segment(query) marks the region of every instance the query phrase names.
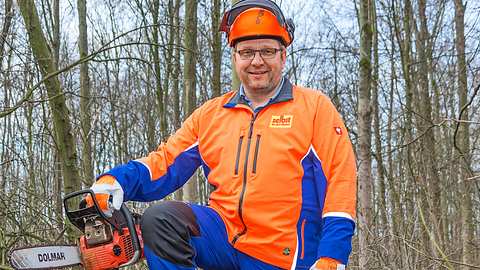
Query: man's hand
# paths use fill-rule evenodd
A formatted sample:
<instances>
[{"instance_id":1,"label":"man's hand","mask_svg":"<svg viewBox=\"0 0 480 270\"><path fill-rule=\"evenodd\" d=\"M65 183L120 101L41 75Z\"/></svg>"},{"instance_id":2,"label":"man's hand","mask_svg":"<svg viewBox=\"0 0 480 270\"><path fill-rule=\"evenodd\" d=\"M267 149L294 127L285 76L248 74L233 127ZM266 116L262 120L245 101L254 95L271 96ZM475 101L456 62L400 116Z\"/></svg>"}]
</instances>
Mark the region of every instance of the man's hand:
<instances>
[{"instance_id":1,"label":"man's hand","mask_svg":"<svg viewBox=\"0 0 480 270\"><path fill-rule=\"evenodd\" d=\"M124 194L123 189L113 176L109 175L104 175L97 180L91 187L92 191L95 193L95 197L101 209L105 214L106 216L111 217L113 210L120 210L121 206L123 202ZM93 205L93 201L90 195L85 198L89 206ZM112 196L112 200L110 203L110 196Z\"/></svg>"},{"instance_id":2,"label":"man's hand","mask_svg":"<svg viewBox=\"0 0 480 270\"><path fill-rule=\"evenodd\" d=\"M338 261L334 259L326 257L322 257L309 269L312 270L346 270L345 265L342 264Z\"/></svg>"}]
</instances>

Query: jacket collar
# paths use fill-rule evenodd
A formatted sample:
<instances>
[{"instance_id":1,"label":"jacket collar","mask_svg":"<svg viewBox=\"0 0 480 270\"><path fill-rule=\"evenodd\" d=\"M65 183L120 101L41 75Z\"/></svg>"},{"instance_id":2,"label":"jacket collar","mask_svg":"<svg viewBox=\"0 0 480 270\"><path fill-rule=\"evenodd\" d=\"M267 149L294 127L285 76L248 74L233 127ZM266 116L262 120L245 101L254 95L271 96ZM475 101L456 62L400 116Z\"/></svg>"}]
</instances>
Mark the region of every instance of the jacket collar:
<instances>
[{"instance_id":1,"label":"jacket collar","mask_svg":"<svg viewBox=\"0 0 480 270\"><path fill-rule=\"evenodd\" d=\"M277 103L288 101L293 99L293 86L291 83L288 79L289 78L283 77L284 81L282 86L277 96L269 102L266 106ZM225 108L233 108L240 104L248 105L245 100L241 97L240 91L236 91L235 95L225 104L224 105Z\"/></svg>"}]
</instances>

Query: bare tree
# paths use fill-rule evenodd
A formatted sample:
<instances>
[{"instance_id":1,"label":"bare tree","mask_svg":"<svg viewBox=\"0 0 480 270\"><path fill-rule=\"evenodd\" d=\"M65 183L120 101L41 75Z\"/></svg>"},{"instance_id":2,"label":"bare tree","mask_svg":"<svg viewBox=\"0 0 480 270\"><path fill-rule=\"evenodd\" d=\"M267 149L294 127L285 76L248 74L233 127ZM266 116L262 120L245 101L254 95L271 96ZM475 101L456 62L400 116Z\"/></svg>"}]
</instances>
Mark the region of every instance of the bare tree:
<instances>
[{"instance_id":1,"label":"bare tree","mask_svg":"<svg viewBox=\"0 0 480 270\"><path fill-rule=\"evenodd\" d=\"M64 94L59 81L57 77L51 75L56 71L54 58L50 52L45 38L41 29L41 25L35 4L33 0L18 1L21 13L24 20L30 43L32 50L41 72L44 78L44 83L48 93L50 109L52 114L55 132L56 145L61 157L62 167L62 172L65 192L71 192L80 189L80 179L77 167L77 157L70 119L70 114L67 108Z\"/></svg>"},{"instance_id":2,"label":"bare tree","mask_svg":"<svg viewBox=\"0 0 480 270\"><path fill-rule=\"evenodd\" d=\"M165 139L167 131L166 114L166 108L165 97L167 94L167 88L162 87L162 81L168 81L168 72L164 78L161 77L161 65L160 61L159 38L159 14L160 2L157 0L153 0L151 4L151 10L153 21L152 36L153 36L151 48L153 57L153 63L155 74L155 90L157 98L158 113L158 117L160 120L160 129L161 139ZM169 63L169 58L167 58L167 69L172 68L168 65ZM168 83L166 86L168 87Z\"/></svg>"},{"instance_id":3,"label":"bare tree","mask_svg":"<svg viewBox=\"0 0 480 270\"><path fill-rule=\"evenodd\" d=\"M421 139L420 144L421 154L424 158L424 162L418 162L423 167L420 171L418 177L425 180L420 181L420 187L423 189L419 191L422 203L428 211L425 213L429 220L430 226L424 225L425 233L429 238L432 243L430 249L438 257L440 257L437 246L441 247L442 243L441 238L443 235L440 216L441 211L440 206L440 200L441 194L440 190L441 182L439 178L436 159L436 150L434 132L427 132L433 126L432 113L432 100L430 96L429 74L431 73L428 67L428 63L431 55L429 45L430 34L427 26L426 7L426 0L418 0L418 17L420 26L416 33L416 48L418 60L418 66L415 75L417 79L417 86L419 97L417 104L419 116L416 122L418 130L420 134L425 134ZM430 230L433 224L434 230Z\"/></svg>"},{"instance_id":4,"label":"bare tree","mask_svg":"<svg viewBox=\"0 0 480 270\"><path fill-rule=\"evenodd\" d=\"M88 62L80 63L80 107L81 131L82 146L83 144L82 153L82 169L85 180L90 182L94 180L93 164L92 157L91 134L92 130L91 125L92 120L91 115L91 94L89 72ZM80 59L84 59L88 54L88 39L87 16L86 0L77 0L77 5L79 25L79 43L78 41Z\"/></svg>"},{"instance_id":5,"label":"bare tree","mask_svg":"<svg viewBox=\"0 0 480 270\"><path fill-rule=\"evenodd\" d=\"M184 92L185 97L184 104L184 109L186 116L189 116L194 110L196 106L196 72L197 40L197 1L193 0L186 0L185 5L185 21L184 44L185 48L184 61L184 81L185 79ZM198 185L198 180L196 174L194 174L184 187L184 200L191 202L199 202Z\"/></svg>"},{"instance_id":6,"label":"bare tree","mask_svg":"<svg viewBox=\"0 0 480 270\"><path fill-rule=\"evenodd\" d=\"M4 16L2 28L0 36L0 64L3 63L3 61L5 50L5 43L9 34L11 27L12 21L14 14L13 6L12 4L12 0L5 0L4 7L4 12L5 16ZM1 65L0 65L0 69L1 69Z\"/></svg>"},{"instance_id":7,"label":"bare tree","mask_svg":"<svg viewBox=\"0 0 480 270\"><path fill-rule=\"evenodd\" d=\"M373 184L371 169L371 108L372 64L372 31L375 19L372 15L374 14L372 7L375 0L361 0L359 10L360 48L359 79L358 100L358 146L357 150L358 164L358 208L359 244L359 265L360 269L368 269L370 233L372 208L372 182Z\"/></svg>"},{"instance_id":8,"label":"bare tree","mask_svg":"<svg viewBox=\"0 0 480 270\"><path fill-rule=\"evenodd\" d=\"M232 63L231 68L232 72L231 76L232 80L231 87L232 90L238 90L240 86L240 81L234 65L233 66L233 62L234 52L232 51L231 59ZM232 6L238 2L240 0L231 0L231 4Z\"/></svg>"},{"instance_id":9,"label":"bare tree","mask_svg":"<svg viewBox=\"0 0 480 270\"><path fill-rule=\"evenodd\" d=\"M221 47L221 36L219 31L217 30L220 24L220 20L221 0L213 0L213 3L211 19L212 25L211 24L212 36L212 87L213 97L220 96L221 92L221 60L222 62L221 54L222 56Z\"/></svg>"},{"instance_id":10,"label":"bare tree","mask_svg":"<svg viewBox=\"0 0 480 270\"><path fill-rule=\"evenodd\" d=\"M470 146L469 121L467 102L468 89L467 76L467 67L465 53L465 35L464 30L465 24L464 19L465 5L462 0L454 0L455 8L455 46L457 53L457 89L459 103L458 104L459 120L463 122L458 124L458 139L454 142L460 157L459 175L460 197L461 221L462 255L462 262L471 263L475 260L473 253L475 249L471 242L474 238L474 228L472 200L472 194L473 186L472 182L466 179L472 176L471 172ZM462 270L467 270L471 268L466 266L462 266Z\"/></svg>"},{"instance_id":11,"label":"bare tree","mask_svg":"<svg viewBox=\"0 0 480 270\"><path fill-rule=\"evenodd\" d=\"M173 62L172 60L173 66L172 75L173 85L172 83L173 111L173 126L176 131L181 125L181 113L180 98L181 94L180 87L180 68L181 64L180 55L181 37L179 29L180 27L180 18L179 14L180 6L180 0L175 0L174 3L172 15L174 18L173 22L172 29L175 33L174 39ZM181 188L174 193L174 200L183 200L183 189Z\"/></svg>"}]
</instances>

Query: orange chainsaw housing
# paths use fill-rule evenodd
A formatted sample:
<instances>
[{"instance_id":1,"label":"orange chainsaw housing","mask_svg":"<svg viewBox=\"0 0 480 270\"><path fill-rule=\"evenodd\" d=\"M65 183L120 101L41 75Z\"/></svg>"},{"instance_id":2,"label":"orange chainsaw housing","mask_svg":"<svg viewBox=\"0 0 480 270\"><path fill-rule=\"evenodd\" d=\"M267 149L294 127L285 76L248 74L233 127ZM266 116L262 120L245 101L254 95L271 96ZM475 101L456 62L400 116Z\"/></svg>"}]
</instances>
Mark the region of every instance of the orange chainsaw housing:
<instances>
[{"instance_id":1,"label":"orange chainsaw housing","mask_svg":"<svg viewBox=\"0 0 480 270\"><path fill-rule=\"evenodd\" d=\"M122 234L115 230L113 233L113 237L111 243L105 243L92 247L88 247L85 235L80 237L79 247L82 258L83 267L87 270L98 270L117 269L121 265L127 263L134 255L134 248L132 244L131 236L128 228L122 228ZM140 226L136 223L135 227L139 240L142 254L140 258L144 258L143 249L143 239L141 236Z\"/></svg>"}]
</instances>

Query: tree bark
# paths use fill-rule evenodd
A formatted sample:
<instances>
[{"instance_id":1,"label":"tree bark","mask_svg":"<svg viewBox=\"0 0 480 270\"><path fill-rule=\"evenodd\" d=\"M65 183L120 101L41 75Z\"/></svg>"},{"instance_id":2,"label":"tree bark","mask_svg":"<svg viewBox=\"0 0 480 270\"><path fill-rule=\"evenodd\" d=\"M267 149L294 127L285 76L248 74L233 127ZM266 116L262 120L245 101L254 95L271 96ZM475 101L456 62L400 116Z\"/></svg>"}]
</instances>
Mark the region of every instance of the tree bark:
<instances>
[{"instance_id":1,"label":"tree bark","mask_svg":"<svg viewBox=\"0 0 480 270\"><path fill-rule=\"evenodd\" d=\"M53 23L52 21L53 26L53 28L52 50L54 55L54 58L55 68L58 69L59 62L60 42L60 17L59 8L60 8L59 4L59 0L53 0Z\"/></svg>"},{"instance_id":2,"label":"tree bark","mask_svg":"<svg viewBox=\"0 0 480 270\"><path fill-rule=\"evenodd\" d=\"M91 135L91 111L90 107L91 101L91 96L89 72L88 62L80 64L80 117L82 134L81 135L83 145L82 152L82 160L84 180L90 183L94 181L94 176L92 156ZM85 58L88 54L88 38L87 17L86 0L77 0L77 7L79 19L79 43L78 41L80 59Z\"/></svg>"},{"instance_id":3,"label":"tree bark","mask_svg":"<svg viewBox=\"0 0 480 270\"><path fill-rule=\"evenodd\" d=\"M233 66L233 61L234 53L232 50L231 58L232 66L231 64L232 76L231 74L232 78L231 90L238 90L240 86L240 81L234 65ZM231 2L232 6L238 2L240 0L231 0Z\"/></svg>"},{"instance_id":4,"label":"tree bark","mask_svg":"<svg viewBox=\"0 0 480 270\"><path fill-rule=\"evenodd\" d=\"M172 90L173 98L173 102L174 122L173 120L174 129L177 130L181 125L181 115L180 98L181 94L179 84L180 86L180 68L181 64L180 55L181 37L179 29L180 27L179 15L180 5L180 0L175 0L174 9L174 24L173 26L176 31L175 39L174 60L174 67L172 75L173 83Z\"/></svg>"},{"instance_id":5,"label":"tree bark","mask_svg":"<svg viewBox=\"0 0 480 270\"><path fill-rule=\"evenodd\" d=\"M359 247L359 269L368 269L369 251L369 244L370 240L369 231L371 227L372 197L372 188L371 159L370 148L371 150L371 104L372 66L371 62L372 46L372 28L374 19L372 15L372 5L374 0L361 0L359 11L360 45L359 79L358 100L358 150L357 154L358 158L358 205Z\"/></svg>"},{"instance_id":6,"label":"tree bark","mask_svg":"<svg viewBox=\"0 0 480 270\"><path fill-rule=\"evenodd\" d=\"M186 0L185 9L185 21L184 44L185 48L184 63L184 79L185 84L184 88L185 100L185 113L187 117L193 112L196 106L196 79L197 35L197 0ZM184 200L191 202L199 202L198 186L198 180L196 174L194 174L184 187Z\"/></svg>"},{"instance_id":7,"label":"tree bark","mask_svg":"<svg viewBox=\"0 0 480 270\"><path fill-rule=\"evenodd\" d=\"M180 7L180 0L175 0L174 5L174 15L173 27L176 31L174 40L175 44L174 53L174 58L172 62L174 66L172 73L173 85L172 84L173 106L173 110L174 114L173 119L173 126L176 131L181 125L181 115L180 98L181 94L179 84L180 86L180 68L181 64L180 55L181 37L179 29L180 25L179 13ZM174 199L181 201L183 200L183 189L181 188L174 193Z\"/></svg>"},{"instance_id":8,"label":"tree bark","mask_svg":"<svg viewBox=\"0 0 480 270\"><path fill-rule=\"evenodd\" d=\"M418 111L421 115L417 121L417 128L420 134L426 134L420 139L422 157L424 157L421 162L424 168L423 174L418 177L426 180L422 182L425 186L421 195L423 203L426 207L427 212L425 213L429 220L431 227L425 229L425 235L431 234L430 241L432 242L429 248L435 256L439 257L438 251L435 247L436 243L441 247L443 244L440 236L443 235L440 216L443 211L440 207L441 192L440 191L441 183L437 167L434 132L429 130L433 124L432 115L432 101L430 95L429 81L428 77L431 72L428 68L429 57L428 48L428 44L429 34L427 26L426 9L426 0L418 0L418 15L420 22L420 29L416 33L416 49L418 56L418 67L416 75L417 79L420 102L418 102Z\"/></svg>"},{"instance_id":9,"label":"tree bark","mask_svg":"<svg viewBox=\"0 0 480 270\"><path fill-rule=\"evenodd\" d=\"M33 0L17 1L26 27L29 40L33 54L37 62L42 75L45 79L44 83L46 88L49 99L49 106L52 114L55 133L56 145L60 155L62 164L62 172L64 183L64 191L67 193L80 189L80 179L77 167L77 157L70 118L70 114L66 105L66 99L57 76L45 78L56 71L54 59L48 48L45 37L41 29L41 25L36 8L35 4Z\"/></svg>"},{"instance_id":10,"label":"tree bark","mask_svg":"<svg viewBox=\"0 0 480 270\"><path fill-rule=\"evenodd\" d=\"M12 6L12 0L5 0L4 7L5 16L4 16L0 39L0 71L2 68L3 60L5 52L5 43L10 32L10 29L12 24L12 20L14 16L14 12Z\"/></svg>"},{"instance_id":11,"label":"tree bark","mask_svg":"<svg viewBox=\"0 0 480 270\"><path fill-rule=\"evenodd\" d=\"M220 20L221 0L213 0L212 14L211 18L212 22L212 93L213 97L220 96L221 92L221 64L222 59L221 54L221 36L218 30L220 24Z\"/></svg>"},{"instance_id":12,"label":"tree bark","mask_svg":"<svg viewBox=\"0 0 480 270\"><path fill-rule=\"evenodd\" d=\"M374 128L375 152L377 166L377 180L379 188L377 193L378 195L379 206L378 207L381 224L380 228L384 231L386 231L388 227L387 216L386 210L387 206L386 200L385 167L383 160L383 149L381 137L381 120L380 111L378 82L379 80L379 55L378 32L377 24L376 20L372 20L373 32L372 38L373 52L373 61L374 63L372 71L372 104ZM372 14L372 18L376 18L376 7L374 2L372 2L371 10ZM387 239L386 243L388 248L389 241ZM384 233L380 234L384 236Z\"/></svg>"},{"instance_id":13,"label":"tree bark","mask_svg":"<svg viewBox=\"0 0 480 270\"><path fill-rule=\"evenodd\" d=\"M153 20L154 25L152 29L153 33L152 33L154 45L151 45L151 49L153 57L153 63L155 74L155 85L156 87L155 91L157 96L158 110L158 116L160 120L160 128L161 140L166 138L167 129L166 116L165 111L166 105L164 102L164 96L166 92L166 89L162 88L162 83L160 61L160 52L158 47L159 41L159 25L158 27L159 19L159 7L160 5L159 0L155 0L151 3L152 5L151 9ZM168 80L168 76L163 79Z\"/></svg>"},{"instance_id":14,"label":"tree bark","mask_svg":"<svg viewBox=\"0 0 480 270\"><path fill-rule=\"evenodd\" d=\"M471 160L469 152L470 145L469 124L465 121L469 121L468 111L466 108L462 114L460 120L465 122L459 124L458 137L457 141L458 151L461 158L460 166L459 179L458 183L460 187L460 192L461 204L460 202L461 224L462 254L462 261L466 263L474 263L474 247L471 242L474 238L474 228L472 198L473 182L466 179L470 176L470 167ZM455 46L457 54L457 91L459 103L458 104L458 113L462 111L467 103L468 88L467 81L467 69L465 51L465 34L464 32L465 24L464 20L465 6L462 0L454 0L455 8ZM462 265L461 270L467 270L471 268Z\"/></svg>"}]
</instances>

